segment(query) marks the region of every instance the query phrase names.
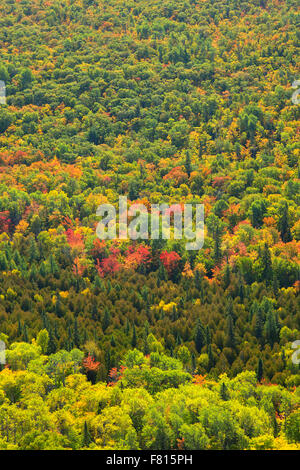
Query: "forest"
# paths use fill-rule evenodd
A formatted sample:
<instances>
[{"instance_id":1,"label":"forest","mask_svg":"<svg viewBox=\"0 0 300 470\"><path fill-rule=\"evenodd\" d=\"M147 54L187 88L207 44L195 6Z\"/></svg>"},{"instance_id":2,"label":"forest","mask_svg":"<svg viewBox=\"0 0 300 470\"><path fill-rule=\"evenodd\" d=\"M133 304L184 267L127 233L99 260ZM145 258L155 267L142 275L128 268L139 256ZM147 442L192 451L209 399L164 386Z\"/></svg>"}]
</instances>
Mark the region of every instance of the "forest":
<instances>
[{"instance_id":1,"label":"forest","mask_svg":"<svg viewBox=\"0 0 300 470\"><path fill-rule=\"evenodd\" d=\"M120 0L2 0L0 6L0 80L6 84L6 100L0 103L0 339L5 345L6 364L0 364L0 450L85 449L182 449L246 449L263 450L300 449L299 364L295 357L294 341L300 340L299 276L300 230L299 104L293 102L293 82L299 78L299 9L296 0ZM100 240L96 233L98 205L117 204L120 196L127 196L129 206L140 202L150 210L151 204L204 204L205 214L205 237L203 249L187 251L184 240Z\"/></svg>"}]
</instances>

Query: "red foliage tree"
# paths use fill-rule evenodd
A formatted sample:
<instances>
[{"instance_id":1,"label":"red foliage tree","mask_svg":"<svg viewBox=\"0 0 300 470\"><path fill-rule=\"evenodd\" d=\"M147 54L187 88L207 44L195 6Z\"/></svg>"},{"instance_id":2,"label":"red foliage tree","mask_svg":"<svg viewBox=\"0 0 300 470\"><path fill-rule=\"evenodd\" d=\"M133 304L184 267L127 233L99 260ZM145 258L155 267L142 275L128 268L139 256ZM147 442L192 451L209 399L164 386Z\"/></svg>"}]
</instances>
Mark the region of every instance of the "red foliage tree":
<instances>
[{"instance_id":1,"label":"red foliage tree","mask_svg":"<svg viewBox=\"0 0 300 470\"><path fill-rule=\"evenodd\" d=\"M100 362L95 361L95 360L89 353L88 355L83 361L83 365L87 372L88 371L96 371L99 369L100 363Z\"/></svg>"},{"instance_id":2,"label":"red foliage tree","mask_svg":"<svg viewBox=\"0 0 300 470\"><path fill-rule=\"evenodd\" d=\"M135 269L142 265L147 266L151 263L151 249L147 246L141 245L134 249L134 247L129 247L127 251L127 254L124 267L128 269Z\"/></svg>"},{"instance_id":3,"label":"red foliage tree","mask_svg":"<svg viewBox=\"0 0 300 470\"><path fill-rule=\"evenodd\" d=\"M0 233L4 232L8 233L10 229L11 221L9 217L9 211L3 211L1 212L0 213Z\"/></svg>"},{"instance_id":4,"label":"red foliage tree","mask_svg":"<svg viewBox=\"0 0 300 470\"><path fill-rule=\"evenodd\" d=\"M105 275L112 274L118 272L121 266L119 262L114 255L110 255L109 257L105 258L101 261L97 260L96 268L98 272L99 276L104 277Z\"/></svg>"},{"instance_id":5,"label":"red foliage tree","mask_svg":"<svg viewBox=\"0 0 300 470\"><path fill-rule=\"evenodd\" d=\"M121 366L119 369L119 370L115 367L110 370L109 374L108 374L111 380L108 384L108 386L112 386L114 385L123 378L124 371L126 368L125 366Z\"/></svg>"},{"instance_id":6,"label":"red foliage tree","mask_svg":"<svg viewBox=\"0 0 300 470\"><path fill-rule=\"evenodd\" d=\"M171 252L163 251L160 256L160 259L169 275L170 274L171 274L178 268L179 262L181 259L180 255L174 251Z\"/></svg>"},{"instance_id":7,"label":"red foliage tree","mask_svg":"<svg viewBox=\"0 0 300 470\"><path fill-rule=\"evenodd\" d=\"M162 178L165 180L173 180L174 184L177 186L178 186L188 181L188 177L187 173L184 172L181 166L176 166L178 167L171 168L173 169Z\"/></svg>"},{"instance_id":8,"label":"red foliage tree","mask_svg":"<svg viewBox=\"0 0 300 470\"><path fill-rule=\"evenodd\" d=\"M67 240L69 244L72 249L76 249L78 251L83 251L84 249L84 242L81 235L77 233L74 232L73 229L69 228L70 229L67 229L65 233L66 233Z\"/></svg>"}]
</instances>

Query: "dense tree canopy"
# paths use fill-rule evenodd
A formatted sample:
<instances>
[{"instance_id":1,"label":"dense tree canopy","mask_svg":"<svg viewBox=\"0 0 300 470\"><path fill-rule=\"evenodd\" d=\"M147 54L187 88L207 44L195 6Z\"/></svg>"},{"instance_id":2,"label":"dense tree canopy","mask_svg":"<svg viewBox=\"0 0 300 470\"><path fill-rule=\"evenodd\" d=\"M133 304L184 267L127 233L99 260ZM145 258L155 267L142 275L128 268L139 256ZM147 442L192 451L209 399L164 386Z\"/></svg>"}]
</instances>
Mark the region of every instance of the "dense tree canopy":
<instances>
[{"instance_id":1,"label":"dense tree canopy","mask_svg":"<svg viewBox=\"0 0 300 470\"><path fill-rule=\"evenodd\" d=\"M299 188L299 105L292 103L293 83L299 76L297 61L299 38L297 0L252 0L69 0L2 0L0 7L0 79L6 84L7 102L0 105L0 332L7 346L8 367L0 372L0 448L91 448L146 449L282 448L300 440L298 407L299 365L292 363L292 342L299 339L300 320L299 297ZM205 240L202 250L186 251L185 240L102 241L96 237L97 207L105 203L117 204L120 195L128 196L128 203L167 204L202 203L205 209Z\"/></svg>"}]
</instances>

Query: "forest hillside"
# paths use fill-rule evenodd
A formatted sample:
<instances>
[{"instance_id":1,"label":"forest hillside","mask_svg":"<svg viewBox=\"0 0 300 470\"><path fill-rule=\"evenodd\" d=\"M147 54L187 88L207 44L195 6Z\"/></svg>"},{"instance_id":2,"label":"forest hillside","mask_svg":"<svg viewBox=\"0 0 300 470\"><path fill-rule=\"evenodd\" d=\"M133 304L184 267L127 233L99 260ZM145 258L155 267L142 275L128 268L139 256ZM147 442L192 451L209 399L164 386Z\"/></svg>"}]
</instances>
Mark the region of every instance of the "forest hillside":
<instances>
[{"instance_id":1,"label":"forest hillside","mask_svg":"<svg viewBox=\"0 0 300 470\"><path fill-rule=\"evenodd\" d=\"M294 341L300 340L299 275L300 208L299 129L300 108L294 81L300 80L298 0L12 0L0 0L0 84L5 93L0 102L0 339L6 347L6 361L0 367L0 449L96 448L101 449L279 449L299 446L299 362ZM184 239L100 240L96 235L98 205L118 204L119 196L126 196L129 204L142 203L150 210L151 204L204 204L205 216L205 240L201 250L186 250Z\"/></svg>"}]
</instances>

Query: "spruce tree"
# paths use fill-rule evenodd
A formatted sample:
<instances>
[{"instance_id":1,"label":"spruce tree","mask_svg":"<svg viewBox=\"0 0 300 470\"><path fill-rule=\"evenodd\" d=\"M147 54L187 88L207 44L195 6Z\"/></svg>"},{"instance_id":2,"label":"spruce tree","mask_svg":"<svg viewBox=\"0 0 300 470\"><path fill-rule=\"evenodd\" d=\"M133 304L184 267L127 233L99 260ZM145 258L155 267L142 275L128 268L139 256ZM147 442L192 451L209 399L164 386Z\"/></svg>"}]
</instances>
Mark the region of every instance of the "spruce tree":
<instances>
[{"instance_id":1,"label":"spruce tree","mask_svg":"<svg viewBox=\"0 0 300 470\"><path fill-rule=\"evenodd\" d=\"M94 284L96 292L94 293L98 293L102 290L103 286L102 282L99 276L97 275L95 278Z\"/></svg>"},{"instance_id":2,"label":"spruce tree","mask_svg":"<svg viewBox=\"0 0 300 470\"><path fill-rule=\"evenodd\" d=\"M127 317L125 328L125 332L126 336L128 336L130 331L130 324L128 319Z\"/></svg>"},{"instance_id":3,"label":"spruce tree","mask_svg":"<svg viewBox=\"0 0 300 470\"><path fill-rule=\"evenodd\" d=\"M161 263L160 262L158 273L158 280L161 281L167 281L168 275L167 277L167 272L163 264Z\"/></svg>"},{"instance_id":4,"label":"spruce tree","mask_svg":"<svg viewBox=\"0 0 300 470\"><path fill-rule=\"evenodd\" d=\"M38 271L40 276L43 278L46 276L47 272L46 267L44 262L42 262L39 267L39 271Z\"/></svg>"},{"instance_id":5,"label":"spruce tree","mask_svg":"<svg viewBox=\"0 0 300 470\"><path fill-rule=\"evenodd\" d=\"M62 317L63 313L63 309L61 300L60 295L58 292L56 299L55 306L55 313L57 317Z\"/></svg>"},{"instance_id":6,"label":"spruce tree","mask_svg":"<svg viewBox=\"0 0 300 470\"><path fill-rule=\"evenodd\" d=\"M263 362L261 358L259 358L258 362L256 375L258 383L259 381L260 383L263 377Z\"/></svg>"},{"instance_id":7,"label":"spruce tree","mask_svg":"<svg viewBox=\"0 0 300 470\"><path fill-rule=\"evenodd\" d=\"M262 268L263 266L262 275L262 280L266 282L267 286L273 278L273 274L271 256L270 251L268 247L267 243L265 243L262 255Z\"/></svg>"},{"instance_id":8,"label":"spruce tree","mask_svg":"<svg viewBox=\"0 0 300 470\"><path fill-rule=\"evenodd\" d=\"M172 320L174 323L177 319L177 309L175 305L174 305L172 309Z\"/></svg>"},{"instance_id":9,"label":"spruce tree","mask_svg":"<svg viewBox=\"0 0 300 470\"><path fill-rule=\"evenodd\" d=\"M47 349L47 353L48 355L53 354L56 352L56 344L54 338L53 332L51 327L49 330L48 328L49 339Z\"/></svg>"},{"instance_id":10,"label":"spruce tree","mask_svg":"<svg viewBox=\"0 0 300 470\"><path fill-rule=\"evenodd\" d=\"M104 355L106 370L109 371L110 371L111 367L111 353L110 348L107 348L105 352L105 355Z\"/></svg>"},{"instance_id":11,"label":"spruce tree","mask_svg":"<svg viewBox=\"0 0 300 470\"><path fill-rule=\"evenodd\" d=\"M79 331L78 327L78 323L77 318L75 318L74 323L74 331L73 342L76 348L79 348L80 344L81 344Z\"/></svg>"},{"instance_id":12,"label":"spruce tree","mask_svg":"<svg viewBox=\"0 0 300 470\"><path fill-rule=\"evenodd\" d=\"M281 238L284 243L288 243L288 242L292 241L292 237L289 222L288 210L288 206L286 202L281 210L281 214L278 221L278 228L280 232Z\"/></svg>"},{"instance_id":13,"label":"spruce tree","mask_svg":"<svg viewBox=\"0 0 300 470\"><path fill-rule=\"evenodd\" d=\"M178 347L181 343L182 345L182 340L180 335L178 331L176 335L176 344Z\"/></svg>"},{"instance_id":14,"label":"spruce tree","mask_svg":"<svg viewBox=\"0 0 300 470\"><path fill-rule=\"evenodd\" d=\"M277 420L275 412L274 412L272 417L273 433L275 438L278 437L279 431L280 430Z\"/></svg>"},{"instance_id":15,"label":"spruce tree","mask_svg":"<svg viewBox=\"0 0 300 470\"><path fill-rule=\"evenodd\" d=\"M273 291L275 296L277 297L280 285L279 284L278 278L275 272L273 274L273 281L272 285Z\"/></svg>"},{"instance_id":16,"label":"spruce tree","mask_svg":"<svg viewBox=\"0 0 300 470\"><path fill-rule=\"evenodd\" d=\"M238 294L240 298L240 302L243 303L245 294L245 290L243 281L241 276L239 277L238 290Z\"/></svg>"},{"instance_id":17,"label":"spruce tree","mask_svg":"<svg viewBox=\"0 0 300 470\"><path fill-rule=\"evenodd\" d=\"M194 342L195 340L195 346L198 353L200 353L202 349L205 344L205 330L199 318L197 321L196 327L195 336Z\"/></svg>"},{"instance_id":18,"label":"spruce tree","mask_svg":"<svg viewBox=\"0 0 300 470\"><path fill-rule=\"evenodd\" d=\"M197 269L195 273L194 281L195 285L195 288L200 291L202 287L202 277L198 269Z\"/></svg>"},{"instance_id":19,"label":"spruce tree","mask_svg":"<svg viewBox=\"0 0 300 470\"><path fill-rule=\"evenodd\" d=\"M263 338L263 334L264 322L262 310L261 306L258 306L257 309L255 317L254 333L257 339L261 342Z\"/></svg>"},{"instance_id":20,"label":"spruce tree","mask_svg":"<svg viewBox=\"0 0 300 470\"><path fill-rule=\"evenodd\" d=\"M191 362L192 372L193 374L196 369L196 357L194 353L192 353L191 356Z\"/></svg>"},{"instance_id":21,"label":"spruce tree","mask_svg":"<svg viewBox=\"0 0 300 470\"><path fill-rule=\"evenodd\" d=\"M214 367L215 363L215 362L212 351L211 345L209 345L208 348L208 371L209 371Z\"/></svg>"},{"instance_id":22,"label":"spruce tree","mask_svg":"<svg viewBox=\"0 0 300 470\"><path fill-rule=\"evenodd\" d=\"M97 303L95 302L93 302L91 312L91 316L94 321L98 321L100 317L97 306Z\"/></svg>"},{"instance_id":23,"label":"spruce tree","mask_svg":"<svg viewBox=\"0 0 300 470\"><path fill-rule=\"evenodd\" d=\"M20 337L21 337L22 333L22 327L20 317L18 317L18 325L17 336Z\"/></svg>"},{"instance_id":24,"label":"spruce tree","mask_svg":"<svg viewBox=\"0 0 300 470\"><path fill-rule=\"evenodd\" d=\"M83 447L89 447L90 443L91 445L92 440L88 427L86 420L84 423L84 430L82 444Z\"/></svg>"},{"instance_id":25,"label":"spruce tree","mask_svg":"<svg viewBox=\"0 0 300 470\"><path fill-rule=\"evenodd\" d=\"M217 221L216 226L213 234L214 244L214 259L216 264L218 264L222 257L221 247L222 237L222 233L220 225L219 221L218 223Z\"/></svg>"},{"instance_id":26,"label":"spruce tree","mask_svg":"<svg viewBox=\"0 0 300 470\"><path fill-rule=\"evenodd\" d=\"M227 339L226 343L228 347L233 348L235 348L235 336L233 319L231 315L228 315L227 320Z\"/></svg>"},{"instance_id":27,"label":"spruce tree","mask_svg":"<svg viewBox=\"0 0 300 470\"><path fill-rule=\"evenodd\" d=\"M229 398L229 394L226 386L224 382L222 382L221 385L220 392L220 396L222 400L227 401Z\"/></svg>"},{"instance_id":28,"label":"spruce tree","mask_svg":"<svg viewBox=\"0 0 300 470\"><path fill-rule=\"evenodd\" d=\"M147 338L144 338L144 342L143 353L145 356L148 356L150 353L151 352L149 346Z\"/></svg>"},{"instance_id":29,"label":"spruce tree","mask_svg":"<svg viewBox=\"0 0 300 470\"><path fill-rule=\"evenodd\" d=\"M26 323L24 323L23 328L23 338L24 342L28 342L28 334L27 327Z\"/></svg>"},{"instance_id":30,"label":"spruce tree","mask_svg":"<svg viewBox=\"0 0 300 470\"><path fill-rule=\"evenodd\" d=\"M68 349L66 349L70 352L73 347L73 337L71 327L71 325L69 325L68 328Z\"/></svg>"},{"instance_id":31,"label":"spruce tree","mask_svg":"<svg viewBox=\"0 0 300 470\"><path fill-rule=\"evenodd\" d=\"M110 324L110 313L108 309L106 308L104 312L104 315L102 321L102 328L103 332L105 332Z\"/></svg>"},{"instance_id":32,"label":"spruce tree","mask_svg":"<svg viewBox=\"0 0 300 470\"><path fill-rule=\"evenodd\" d=\"M134 349L136 347L137 343L136 329L134 323L133 325L132 334L131 345Z\"/></svg>"},{"instance_id":33,"label":"spruce tree","mask_svg":"<svg viewBox=\"0 0 300 470\"><path fill-rule=\"evenodd\" d=\"M29 259L30 263L34 262L34 261L38 260L38 254L37 245L34 239L32 238L30 239L29 252Z\"/></svg>"},{"instance_id":34,"label":"spruce tree","mask_svg":"<svg viewBox=\"0 0 300 470\"><path fill-rule=\"evenodd\" d=\"M209 326L207 326L206 329L205 334L206 332L206 344L208 347L211 343L211 335Z\"/></svg>"},{"instance_id":35,"label":"spruce tree","mask_svg":"<svg viewBox=\"0 0 300 470\"><path fill-rule=\"evenodd\" d=\"M224 276L224 288L227 289L229 287L231 280L230 265L229 267L228 258L227 261Z\"/></svg>"},{"instance_id":36,"label":"spruce tree","mask_svg":"<svg viewBox=\"0 0 300 470\"><path fill-rule=\"evenodd\" d=\"M188 149L186 152L185 165L185 169L188 176L189 178L192 171L191 164L191 159L190 152Z\"/></svg>"},{"instance_id":37,"label":"spruce tree","mask_svg":"<svg viewBox=\"0 0 300 470\"><path fill-rule=\"evenodd\" d=\"M49 264L50 272L52 275L56 275L57 274L59 269L55 259L53 255L54 254L50 254L49 259Z\"/></svg>"},{"instance_id":38,"label":"spruce tree","mask_svg":"<svg viewBox=\"0 0 300 470\"><path fill-rule=\"evenodd\" d=\"M148 321L145 322L144 331L144 336L146 339L149 335L150 334L149 325Z\"/></svg>"},{"instance_id":39,"label":"spruce tree","mask_svg":"<svg viewBox=\"0 0 300 470\"><path fill-rule=\"evenodd\" d=\"M273 348L274 343L278 341L278 333L277 329L276 320L273 312L272 311L268 313L267 318L265 325L265 334L266 340Z\"/></svg>"}]
</instances>

